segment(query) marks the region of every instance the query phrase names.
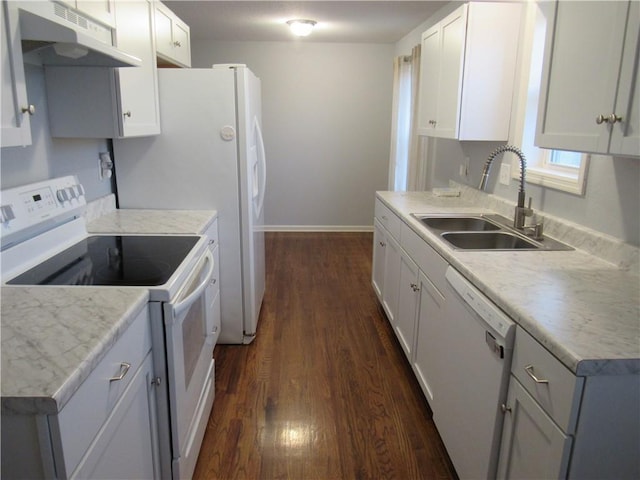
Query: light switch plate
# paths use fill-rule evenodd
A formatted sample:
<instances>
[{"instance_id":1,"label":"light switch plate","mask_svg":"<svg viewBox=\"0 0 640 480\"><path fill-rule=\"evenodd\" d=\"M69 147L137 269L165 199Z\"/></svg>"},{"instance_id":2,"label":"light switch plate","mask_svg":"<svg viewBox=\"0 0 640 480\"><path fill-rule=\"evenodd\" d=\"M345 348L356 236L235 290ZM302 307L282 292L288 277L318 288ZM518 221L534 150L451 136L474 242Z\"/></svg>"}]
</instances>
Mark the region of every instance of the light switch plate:
<instances>
[{"instance_id":1,"label":"light switch plate","mask_svg":"<svg viewBox=\"0 0 640 480\"><path fill-rule=\"evenodd\" d=\"M501 166L500 171L499 182L504 185L508 185L510 184L511 176L511 165L507 163L502 163Z\"/></svg>"}]
</instances>

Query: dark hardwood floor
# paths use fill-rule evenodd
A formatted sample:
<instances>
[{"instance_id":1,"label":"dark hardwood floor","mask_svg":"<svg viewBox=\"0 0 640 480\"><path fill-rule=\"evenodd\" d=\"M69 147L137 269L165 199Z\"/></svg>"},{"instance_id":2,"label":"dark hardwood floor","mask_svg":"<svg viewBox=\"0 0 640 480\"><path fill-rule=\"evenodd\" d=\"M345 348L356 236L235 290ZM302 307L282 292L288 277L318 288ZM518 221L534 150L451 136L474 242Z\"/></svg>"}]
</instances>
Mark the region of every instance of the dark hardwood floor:
<instances>
[{"instance_id":1,"label":"dark hardwood floor","mask_svg":"<svg viewBox=\"0 0 640 480\"><path fill-rule=\"evenodd\" d=\"M452 479L455 475L431 418L431 412L371 287L372 235L367 233L268 233L266 237L267 278L265 295L256 339L248 346L218 345L214 353L216 360L216 396L193 479Z\"/></svg>"}]
</instances>

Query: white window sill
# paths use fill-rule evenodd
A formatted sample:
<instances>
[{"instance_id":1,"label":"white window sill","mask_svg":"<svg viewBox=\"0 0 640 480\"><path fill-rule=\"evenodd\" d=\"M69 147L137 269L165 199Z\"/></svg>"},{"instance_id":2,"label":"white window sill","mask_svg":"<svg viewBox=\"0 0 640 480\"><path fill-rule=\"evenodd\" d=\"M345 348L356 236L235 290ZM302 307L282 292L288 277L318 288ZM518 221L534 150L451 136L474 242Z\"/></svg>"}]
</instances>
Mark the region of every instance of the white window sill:
<instances>
[{"instance_id":1,"label":"white window sill","mask_svg":"<svg viewBox=\"0 0 640 480\"><path fill-rule=\"evenodd\" d=\"M546 188L550 188L581 196L584 194L586 183L586 174L581 180L578 175L574 175L552 171L535 167L528 167L526 173L526 182L539 185Z\"/></svg>"}]
</instances>

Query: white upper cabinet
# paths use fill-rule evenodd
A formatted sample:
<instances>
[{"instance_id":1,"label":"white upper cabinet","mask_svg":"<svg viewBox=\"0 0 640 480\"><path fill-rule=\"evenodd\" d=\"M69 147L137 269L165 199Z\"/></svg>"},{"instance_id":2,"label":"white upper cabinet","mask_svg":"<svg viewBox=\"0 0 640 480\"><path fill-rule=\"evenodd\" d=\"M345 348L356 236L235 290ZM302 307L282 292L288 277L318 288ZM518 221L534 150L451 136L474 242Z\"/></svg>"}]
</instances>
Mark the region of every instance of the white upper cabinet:
<instances>
[{"instance_id":1,"label":"white upper cabinet","mask_svg":"<svg viewBox=\"0 0 640 480\"><path fill-rule=\"evenodd\" d=\"M115 6L116 0L57 0L62 3L108 26L115 28L116 24L115 15Z\"/></svg>"},{"instance_id":2,"label":"white upper cabinet","mask_svg":"<svg viewBox=\"0 0 640 480\"><path fill-rule=\"evenodd\" d=\"M2 63L0 68L1 82L1 127L0 138L2 147L31 145L30 115L35 113L35 107L28 103L21 47L18 16L16 14L10 15L7 9L16 7L3 1L0 7L0 23L2 30L2 37L0 41L1 59Z\"/></svg>"},{"instance_id":3,"label":"white upper cabinet","mask_svg":"<svg viewBox=\"0 0 640 480\"><path fill-rule=\"evenodd\" d=\"M158 65L163 66L167 65L172 66L191 67L190 36L190 28L165 5L158 1L155 4L155 23L156 49L158 60Z\"/></svg>"},{"instance_id":4,"label":"white upper cabinet","mask_svg":"<svg viewBox=\"0 0 640 480\"><path fill-rule=\"evenodd\" d=\"M142 60L142 66L117 68L73 67L46 67L45 73L51 137L84 138L120 138L155 135L160 133L157 71L155 59L154 28L154 6L151 0L116 1L116 19L117 23L116 38L118 47Z\"/></svg>"},{"instance_id":5,"label":"white upper cabinet","mask_svg":"<svg viewBox=\"0 0 640 480\"><path fill-rule=\"evenodd\" d=\"M422 35L421 65L419 95L418 132L421 135L462 140L487 140L500 141L508 139L515 77L520 26L522 9L519 4L478 2L473 2L460 7Z\"/></svg>"},{"instance_id":6,"label":"white upper cabinet","mask_svg":"<svg viewBox=\"0 0 640 480\"><path fill-rule=\"evenodd\" d=\"M617 155L640 155L640 134L638 76L640 5L637 1L625 1L569 2L556 2L548 18L546 42L536 136L536 145L547 148Z\"/></svg>"}]
</instances>

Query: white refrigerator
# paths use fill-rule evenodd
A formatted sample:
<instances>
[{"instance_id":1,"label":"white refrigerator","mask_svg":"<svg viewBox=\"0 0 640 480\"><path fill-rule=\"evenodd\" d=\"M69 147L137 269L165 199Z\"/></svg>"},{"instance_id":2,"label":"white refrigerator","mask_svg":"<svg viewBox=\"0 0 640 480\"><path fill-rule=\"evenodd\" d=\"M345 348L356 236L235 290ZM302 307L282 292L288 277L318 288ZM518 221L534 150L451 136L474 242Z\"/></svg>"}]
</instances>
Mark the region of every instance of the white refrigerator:
<instances>
[{"instance_id":1,"label":"white refrigerator","mask_svg":"<svg viewBox=\"0 0 640 480\"><path fill-rule=\"evenodd\" d=\"M261 130L261 94L260 81L245 65L217 65L210 69L160 69L158 73L161 122L161 134L153 137L114 140L114 155L119 208L183 209L214 209L218 211L220 262L221 330L218 343L239 344L251 342L255 336L265 287L264 220L264 201L266 174L265 153Z\"/></svg>"}]
</instances>

